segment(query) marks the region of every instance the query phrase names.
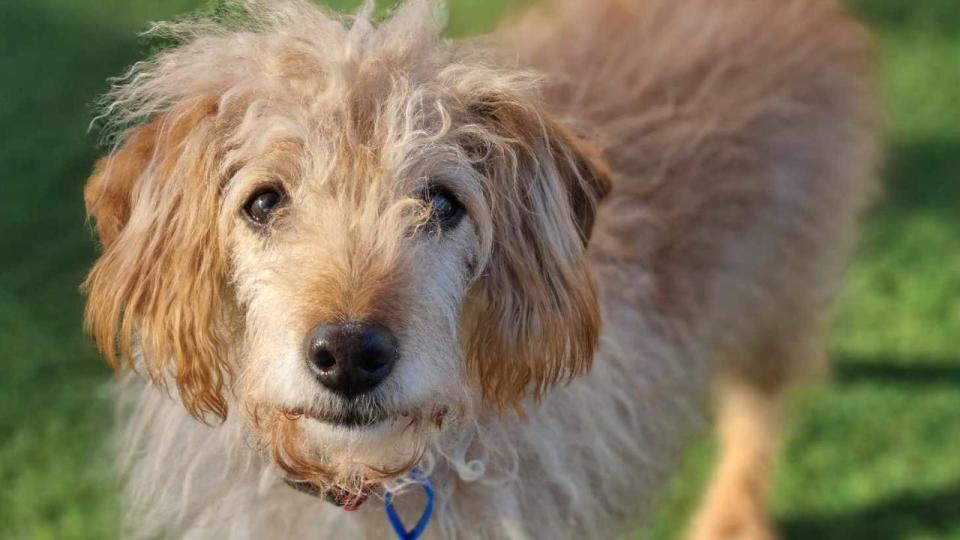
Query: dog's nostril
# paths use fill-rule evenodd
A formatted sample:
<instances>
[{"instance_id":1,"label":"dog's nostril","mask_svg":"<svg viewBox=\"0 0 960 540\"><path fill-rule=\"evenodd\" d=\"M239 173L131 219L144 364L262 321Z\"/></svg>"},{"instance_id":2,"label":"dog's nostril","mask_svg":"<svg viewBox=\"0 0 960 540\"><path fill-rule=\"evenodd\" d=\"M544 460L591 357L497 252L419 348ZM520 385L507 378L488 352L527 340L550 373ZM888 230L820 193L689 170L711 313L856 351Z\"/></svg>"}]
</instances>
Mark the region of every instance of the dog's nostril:
<instances>
[{"instance_id":1,"label":"dog's nostril","mask_svg":"<svg viewBox=\"0 0 960 540\"><path fill-rule=\"evenodd\" d=\"M313 364L321 371L326 371L336 366L336 359L330 351L324 348L321 348L314 352L313 357L311 360Z\"/></svg>"},{"instance_id":2,"label":"dog's nostril","mask_svg":"<svg viewBox=\"0 0 960 540\"><path fill-rule=\"evenodd\" d=\"M392 361L396 346L392 333L381 326L365 328L360 337L356 355L358 367L369 372L377 371Z\"/></svg>"},{"instance_id":3,"label":"dog's nostril","mask_svg":"<svg viewBox=\"0 0 960 540\"><path fill-rule=\"evenodd\" d=\"M337 345L332 339L336 337L335 328L326 326L321 326L314 329L311 335L306 354L307 358L307 364L313 374L319 377L332 370L337 367Z\"/></svg>"},{"instance_id":4,"label":"dog's nostril","mask_svg":"<svg viewBox=\"0 0 960 540\"><path fill-rule=\"evenodd\" d=\"M331 390L349 397L368 391L376 386L389 375L397 355L397 340L390 330L380 325L356 324L322 325L315 328L310 337L306 354L308 367L319 382Z\"/></svg>"},{"instance_id":5,"label":"dog's nostril","mask_svg":"<svg viewBox=\"0 0 960 540\"><path fill-rule=\"evenodd\" d=\"M368 372L374 372L383 367L387 360L385 356L378 351L373 351L369 352L361 352L358 358L358 368Z\"/></svg>"}]
</instances>

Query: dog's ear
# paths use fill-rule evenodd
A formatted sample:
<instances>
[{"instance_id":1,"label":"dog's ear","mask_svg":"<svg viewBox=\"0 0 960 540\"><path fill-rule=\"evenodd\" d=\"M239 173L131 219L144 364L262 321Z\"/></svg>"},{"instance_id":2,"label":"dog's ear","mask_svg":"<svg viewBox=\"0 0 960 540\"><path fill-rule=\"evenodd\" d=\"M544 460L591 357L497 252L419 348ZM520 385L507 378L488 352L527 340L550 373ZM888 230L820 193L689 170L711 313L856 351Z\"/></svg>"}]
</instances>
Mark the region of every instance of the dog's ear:
<instances>
[{"instance_id":1,"label":"dog's ear","mask_svg":"<svg viewBox=\"0 0 960 540\"><path fill-rule=\"evenodd\" d=\"M506 96L492 95L471 104L469 125L480 127L471 144L477 152L479 173L484 179L489 208L490 254L486 268L471 294L466 314L465 351L469 368L478 381L485 399L500 407L517 407L528 394L538 399L546 388L589 370L601 327L597 292L585 254L598 202L611 188L610 173L598 152L534 106Z\"/></svg>"},{"instance_id":2,"label":"dog's ear","mask_svg":"<svg viewBox=\"0 0 960 540\"><path fill-rule=\"evenodd\" d=\"M212 132L215 105L208 102L174 108L132 132L114 152L99 161L84 191L88 213L94 220L104 250L83 285L88 293L86 324L97 345L110 364L118 369L123 361L135 369L141 368L161 387L172 376L188 412L202 421L208 413L224 419L228 408L223 394L230 373L227 361L226 331L221 300L225 283L225 259L218 232L220 182L216 170Z\"/></svg>"}]
</instances>

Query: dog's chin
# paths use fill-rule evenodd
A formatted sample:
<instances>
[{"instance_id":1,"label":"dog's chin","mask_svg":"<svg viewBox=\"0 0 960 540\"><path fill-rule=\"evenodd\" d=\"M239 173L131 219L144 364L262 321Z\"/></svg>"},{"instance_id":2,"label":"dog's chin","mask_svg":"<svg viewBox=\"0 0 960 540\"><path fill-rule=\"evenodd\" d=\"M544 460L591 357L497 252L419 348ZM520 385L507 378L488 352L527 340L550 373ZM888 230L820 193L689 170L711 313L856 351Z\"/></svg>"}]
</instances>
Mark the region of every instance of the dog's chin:
<instances>
[{"instance_id":1,"label":"dog's chin","mask_svg":"<svg viewBox=\"0 0 960 540\"><path fill-rule=\"evenodd\" d=\"M448 415L448 408L433 406L392 412L382 408L370 408L353 411L348 407L329 412L315 409L276 409L277 413L267 432L274 447L273 457L279 467L286 471L288 480L303 481L319 486L339 486L349 490L370 482L381 482L401 475L417 464L436 434L442 429Z\"/></svg>"},{"instance_id":2,"label":"dog's chin","mask_svg":"<svg viewBox=\"0 0 960 540\"><path fill-rule=\"evenodd\" d=\"M370 451L377 453L400 447L407 447L415 440L422 440L443 429L450 420L450 407L434 405L398 409L389 409L381 406L353 407L347 405L329 409L309 408L283 409L284 417L297 420L305 440L329 450L347 448L352 453L359 452L366 453Z\"/></svg>"}]
</instances>

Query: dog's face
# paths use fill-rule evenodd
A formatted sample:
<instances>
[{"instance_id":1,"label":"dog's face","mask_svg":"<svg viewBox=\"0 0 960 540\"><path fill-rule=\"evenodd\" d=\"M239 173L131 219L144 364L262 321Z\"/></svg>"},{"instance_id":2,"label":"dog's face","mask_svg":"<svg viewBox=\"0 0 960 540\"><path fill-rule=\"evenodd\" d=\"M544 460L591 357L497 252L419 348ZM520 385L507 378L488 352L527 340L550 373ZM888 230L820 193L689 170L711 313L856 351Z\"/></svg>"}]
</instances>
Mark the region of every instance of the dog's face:
<instances>
[{"instance_id":1,"label":"dog's face","mask_svg":"<svg viewBox=\"0 0 960 540\"><path fill-rule=\"evenodd\" d=\"M105 249L88 279L88 325L110 362L141 357L140 367L160 385L174 383L186 408L198 418L224 417L233 404L289 475L324 486L389 477L413 466L439 430L473 416L479 407L509 408L588 367L599 329L597 298L584 257L595 205L609 187L596 157L543 112L530 78L469 61L437 39L435 27L409 33L412 20L431 20L421 7L409 7L377 30L361 19L350 29L304 5L292 4L301 13L250 32L214 33L165 53L114 93L120 108L148 119L99 164L84 194Z\"/></svg>"}]
</instances>

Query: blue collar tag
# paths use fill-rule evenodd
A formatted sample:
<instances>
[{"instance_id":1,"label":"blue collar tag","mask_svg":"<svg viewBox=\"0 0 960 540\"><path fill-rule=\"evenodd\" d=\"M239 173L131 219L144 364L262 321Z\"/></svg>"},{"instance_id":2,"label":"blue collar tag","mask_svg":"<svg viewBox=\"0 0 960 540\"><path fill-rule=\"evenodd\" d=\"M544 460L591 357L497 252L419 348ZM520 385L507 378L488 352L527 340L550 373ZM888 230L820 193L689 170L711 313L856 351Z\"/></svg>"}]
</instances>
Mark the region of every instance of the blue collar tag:
<instances>
[{"instance_id":1,"label":"blue collar tag","mask_svg":"<svg viewBox=\"0 0 960 540\"><path fill-rule=\"evenodd\" d=\"M386 491L384 495L384 505L387 517L399 540L416 540L420 538L424 532L432 516L434 504L434 490L428 478L418 469L413 469L409 476L409 482L420 484L423 488L427 496L427 500L425 508L417 523L413 529L408 531L397 513L393 503L393 491Z\"/></svg>"}]
</instances>

